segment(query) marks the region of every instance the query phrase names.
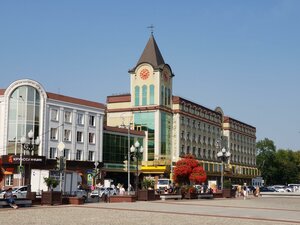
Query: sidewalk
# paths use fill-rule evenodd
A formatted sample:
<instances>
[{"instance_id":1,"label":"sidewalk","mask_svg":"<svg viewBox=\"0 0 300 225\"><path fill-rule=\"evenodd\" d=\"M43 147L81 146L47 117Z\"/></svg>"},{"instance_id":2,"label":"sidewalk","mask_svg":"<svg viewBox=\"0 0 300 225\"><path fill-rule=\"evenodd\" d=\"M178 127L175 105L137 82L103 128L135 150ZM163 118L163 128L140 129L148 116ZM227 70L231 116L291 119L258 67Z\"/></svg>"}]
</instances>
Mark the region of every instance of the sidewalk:
<instances>
[{"instance_id":1,"label":"sidewalk","mask_svg":"<svg viewBox=\"0 0 300 225\"><path fill-rule=\"evenodd\" d=\"M194 200L174 200L145 202L125 203L105 203L101 202L89 203L77 206L70 205L54 206L36 206L29 208L21 208L17 210L6 208L0 210L1 224L25 224L36 225L51 224L55 225L60 224L95 224L116 225L120 224L137 225L152 225L168 224L172 225L217 224L244 225L261 224L275 225L284 224L300 224L300 199L284 198L256 198L251 196L246 201L241 198L234 199Z\"/></svg>"}]
</instances>

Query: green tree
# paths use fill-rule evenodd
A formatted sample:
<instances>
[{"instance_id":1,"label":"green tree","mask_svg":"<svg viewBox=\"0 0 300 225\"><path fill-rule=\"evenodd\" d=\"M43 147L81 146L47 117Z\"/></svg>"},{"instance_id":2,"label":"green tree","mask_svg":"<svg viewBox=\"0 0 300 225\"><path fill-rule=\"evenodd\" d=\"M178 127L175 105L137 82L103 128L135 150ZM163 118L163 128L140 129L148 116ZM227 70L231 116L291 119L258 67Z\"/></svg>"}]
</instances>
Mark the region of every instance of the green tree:
<instances>
[{"instance_id":1,"label":"green tree","mask_svg":"<svg viewBox=\"0 0 300 225\"><path fill-rule=\"evenodd\" d=\"M276 147L273 141L269 139L265 138L264 140L258 141L256 145L257 149L257 165L261 172L262 176L264 179L266 184L270 185L273 184L278 184L299 183L300 181L300 151L294 151L287 149L288 150L282 149L276 151Z\"/></svg>"},{"instance_id":2,"label":"green tree","mask_svg":"<svg viewBox=\"0 0 300 225\"><path fill-rule=\"evenodd\" d=\"M261 172L261 174L264 179L266 184L271 184L275 182L274 178L277 170L275 162L275 159L276 147L273 141L267 138L263 139L265 140L258 141L256 145L257 153L257 157L256 159L258 168Z\"/></svg>"}]
</instances>

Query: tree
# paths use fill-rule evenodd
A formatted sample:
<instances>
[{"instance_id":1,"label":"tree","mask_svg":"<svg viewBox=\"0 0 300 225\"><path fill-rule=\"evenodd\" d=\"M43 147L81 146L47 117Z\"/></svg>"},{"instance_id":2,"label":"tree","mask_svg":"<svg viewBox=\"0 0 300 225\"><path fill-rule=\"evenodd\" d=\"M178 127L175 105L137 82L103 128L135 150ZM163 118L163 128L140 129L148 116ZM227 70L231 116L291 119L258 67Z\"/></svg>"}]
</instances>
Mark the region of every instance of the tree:
<instances>
[{"instance_id":1,"label":"tree","mask_svg":"<svg viewBox=\"0 0 300 225\"><path fill-rule=\"evenodd\" d=\"M2 160L0 157L0 182L3 180L4 176L4 168L2 166Z\"/></svg>"},{"instance_id":2,"label":"tree","mask_svg":"<svg viewBox=\"0 0 300 225\"><path fill-rule=\"evenodd\" d=\"M50 190L52 190L58 186L59 182L59 181L52 177L44 177L44 181L46 184L48 188L48 192Z\"/></svg>"},{"instance_id":3,"label":"tree","mask_svg":"<svg viewBox=\"0 0 300 225\"><path fill-rule=\"evenodd\" d=\"M178 183L183 184L188 184L191 182L198 184L205 182L207 177L205 171L193 155L187 155L183 156L181 160L177 161L174 171L173 180Z\"/></svg>"},{"instance_id":4,"label":"tree","mask_svg":"<svg viewBox=\"0 0 300 225\"><path fill-rule=\"evenodd\" d=\"M258 168L260 169L262 177L263 177L266 183L273 183L274 181L274 177L276 173L275 155L276 151L276 146L275 146L273 141L268 139L268 138L263 139L265 140L258 141L256 145L257 151L257 160L256 158Z\"/></svg>"},{"instance_id":5,"label":"tree","mask_svg":"<svg viewBox=\"0 0 300 225\"><path fill-rule=\"evenodd\" d=\"M0 167L0 183L2 181L4 177L4 173L3 170L4 170L1 164Z\"/></svg>"},{"instance_id":6,"label":"tree","mask_svg":"<svg viewBox=\"0 0 300 225\"><path fill-rule=\"evenodd\" d=\"M265 181L265 183L269 185L274 184L282 184L295 183L299 183L300 179L300 151L296 152L288 149L287 150L283 149L276 151L276 147L273 141L266 138L256 143L257 151L257 165L261 172L261 174Z\"/></svg>"}]
</instances>

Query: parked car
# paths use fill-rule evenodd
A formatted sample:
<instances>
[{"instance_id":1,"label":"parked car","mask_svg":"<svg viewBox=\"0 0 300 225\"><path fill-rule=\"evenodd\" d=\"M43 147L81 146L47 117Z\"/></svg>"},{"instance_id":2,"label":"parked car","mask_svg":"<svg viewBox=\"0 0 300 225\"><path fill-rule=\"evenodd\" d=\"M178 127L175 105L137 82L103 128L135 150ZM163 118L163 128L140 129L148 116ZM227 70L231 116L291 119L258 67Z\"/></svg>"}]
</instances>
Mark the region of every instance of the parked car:
<instances>
[{"instance_id":1,"label":"parked car","mask_svg":"<svg viewBox=\"0 0 300 225\"><path fill-rule=\"evenodd\" d=\"M12 191L14 198L26 198L27 194L27 186L22 186L18 187L14 187L13 186ZM3 199L6 192L7 191L2 191L0 194L0 198Z\"/></svg>"},{"instance_id":2,"label":"parked car","mask_svg":"<svg viewBox=\"0 0 300 225\"><path fill-rule=\"evenodd\" d=\"M75 195L78 197L80 197L84 198L85 202L86 201L88 196L86 191L82 189L77 189L79 190L75 191Z\"/></svg>"},{"instance_id":3,"label":"parked car","mask_svg":"<svg viewBox=\"0 0 300 225\"><path fill-rule=\"evenodd\" d=\"M102 198L101 197L105 194L106 195L116 195L117 193L116 189L115 189L111 187L100 187L102 188L97 188L91 192L91 198L98 197Z\"/></svg>"},{"instance_id":4,"label":"parked car","mask_svg":"<svg viewBox=\"0 0 300 225\"><path fill-rule=\"evenodd\" d=\"M273 188L269 187L260 187L259 190L260 188L260 192L274 192L277 191Z\"/></svg>"}]
</instances>

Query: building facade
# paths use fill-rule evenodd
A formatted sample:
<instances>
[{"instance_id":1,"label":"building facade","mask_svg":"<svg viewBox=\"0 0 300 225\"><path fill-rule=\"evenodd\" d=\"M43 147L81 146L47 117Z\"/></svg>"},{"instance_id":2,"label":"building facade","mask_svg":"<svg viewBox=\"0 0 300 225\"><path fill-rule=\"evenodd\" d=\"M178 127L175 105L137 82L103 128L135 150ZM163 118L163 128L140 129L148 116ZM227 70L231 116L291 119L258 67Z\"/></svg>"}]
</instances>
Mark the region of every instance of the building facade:
<instances>
[{"instance_id":1,"label":"building facade","mask_svg":"<svg viewBox=\"0 0 300 225\"><path fill-rule=\"evenodd\" d=\"M232 155L227 166L225 175L233 179L234 182L250 182L250 179L258 175L258 171L256 167L255 154L256 128L229 117L224 116L222 109L218 107L214 110L209 109L196 103L178 96L173 96L172 84L174 77L171 67L165 63L152 33L142 54L135 67L129 71L130 79L130 94L107 96L107 125L112 126L119 126L123 123L130 124L133 129L147 131L148 133L146 150L143 155L142 172L146 172L153 175L158 174L171 174L174 163L184 154L193 154L203 165L210 179L220 182L221 164L217 158L216 140L221 138ZM155 165L165 169L159 171L155 170Z\"/></svg>"},{"instance_id":2,"label":"building facade","mask_svg":"<svg viewBox=\"0 0 300 225\"><path fill-rule=\"evenodd\" d=\"M42 85L35 81L27 79L14 81L7 89L0 89L0 154L5 172L4 186L28 184L29 175L29 168L55 169L56 157L63 156L67 159L67 169L78 170L84 175L87 169L92 169L95 161L103 162L102 146L103 144L103 120L105 112L105 106L99 103L57 94L46 92ZM29 131L33 131L33 139L39 138L40 143L31 156L22 147L21 138L27 135ZM19 173L18 167L21 163L25 169L24 174ZM58 149L58 143L65 143L61 153Z\"/></svg>"}]
</instances>

